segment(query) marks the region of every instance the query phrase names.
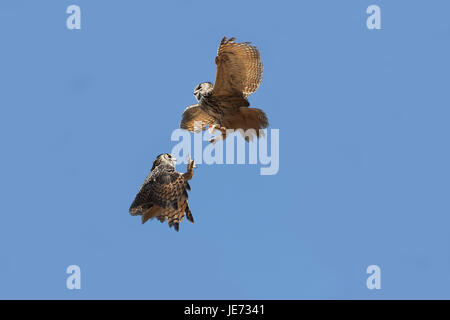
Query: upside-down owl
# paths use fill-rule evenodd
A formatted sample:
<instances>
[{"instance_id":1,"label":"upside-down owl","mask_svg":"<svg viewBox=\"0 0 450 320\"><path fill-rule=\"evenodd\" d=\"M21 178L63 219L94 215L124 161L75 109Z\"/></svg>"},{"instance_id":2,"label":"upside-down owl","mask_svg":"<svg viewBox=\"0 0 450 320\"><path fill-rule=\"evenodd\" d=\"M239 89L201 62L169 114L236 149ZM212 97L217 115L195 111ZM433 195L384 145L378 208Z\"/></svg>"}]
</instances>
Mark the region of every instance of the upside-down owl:
<instances>
[{"instance_id":1,"label":"upside-down owl","mask_svg":"<svg viewBox=\"0 0 450 320\"><path fill-rule=\"evenodd\" d=\"M179 224L183 219L185 215L187 219L193 223L194 219L188 205L188 197L187 190L191 190L188 182L193 176L194 161L188 161L187 169L187 173L180 173L175 170L176 158L167 153L159 155L153 163L151 171L140 188L129 210L131 215L142 215L142 224L151 218L156 218L161 222L168 220L169 227L174 226L175 230L179 231Z\"/></svg>"},{"instance_id":2,"label":"upside-down owl","mask_svg":"<svg viewBox=\"0 0 450 320\"><path fill-rule=\"evenodd\" d=\"M199 103L187 107L182 116L180 127L193 132L205 130L207 125L211 133L216 129L220 130L221 135L210 140L213 143L220 139L225 139L227 135L227 129L242 130L254 129L255 133L259 138L259 130L268 127L268 120L266 114L261 109L249 108L248 96L257 90L262 80L263 68L258 49L247 42L243 43L236 43L234 38L228 39L224 37L221 42L215 60L217 67L215 83L204 82L195 87L194 95ZM249 140L247 135L245 140Z\"/></svg>"}]
</instances>

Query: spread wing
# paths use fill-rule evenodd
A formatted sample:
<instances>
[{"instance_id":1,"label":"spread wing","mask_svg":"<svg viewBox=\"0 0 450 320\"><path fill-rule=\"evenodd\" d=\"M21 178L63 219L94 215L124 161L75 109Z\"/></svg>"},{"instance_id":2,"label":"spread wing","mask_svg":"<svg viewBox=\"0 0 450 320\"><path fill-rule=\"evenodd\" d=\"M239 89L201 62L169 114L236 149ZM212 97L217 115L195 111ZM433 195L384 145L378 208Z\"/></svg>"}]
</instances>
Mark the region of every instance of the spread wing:
<instances>
[{"instance_id":1,"label":"spread wing","mask_svg":"<svg viewBox=\"0 0 450 320\"><path fill-rule=\"evenodd\" d=\"M171 228L172 224L178 232L179 222L183 220L185 213L189 221L193 222L193 218L187 202L188 196L187 192L190 188L186 178L187 173L182 174L174 170L170 170L166 167L160 165L151 172L141 187L134 201L131 206L129 211L131 215L142 215L142 223L145 223L148 219L156 218L163 223L167 219Z\"/></svg>"},{"instance_id":2,"label":"spread wing","mask_svg":"<svg viewBox=\"0 0 450 320\"><path fill-rule=\"evenodd\" d=\"M187 107L183 113L180 128L188 130L192 132L196 132L207 129L205 127L215 123L215 119L204 111L201 108L197 103L196 105L192 105ZM201 126L196 127L196 122L201 122Z\"/></svg>"},{"instance_id":3,"label":"spread wing","mask_svg":"<svg viewBox=\"0 0 450 320\"><path fill-rule=\"evenodd\" d=\"M217 70L213 93L216 96L242 95L246 97L257 90L261 82L263 73L263 65L260 59L260 53L256 47L247 42L243 43L234 43L235 37L228 40L225 36L221 41L215 61L217 66Z\"/></svg>"}]
</instances>

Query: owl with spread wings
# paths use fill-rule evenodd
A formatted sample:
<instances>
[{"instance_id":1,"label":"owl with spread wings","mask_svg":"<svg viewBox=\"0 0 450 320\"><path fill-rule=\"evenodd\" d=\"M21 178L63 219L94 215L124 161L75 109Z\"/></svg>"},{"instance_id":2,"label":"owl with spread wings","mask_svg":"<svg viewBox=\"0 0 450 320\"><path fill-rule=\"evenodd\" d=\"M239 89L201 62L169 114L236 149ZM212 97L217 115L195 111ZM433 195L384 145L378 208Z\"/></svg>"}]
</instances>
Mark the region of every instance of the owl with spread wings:
<instances>
[{"instance_id":1,"label":"owl with spread wings","mask_svg":"<svg viewBox=\"0 0 450 320\"><path fill-rule=\"evenodd\" d=\"M177 232L179 229L179 223L183 220L184 216L194 224L194 219L188 205L188 197L187 190L191 190L188 182L193 176L194 161L188 160L187 170L186 173L180 173L175 170L176 158L167 153L159 155L153 163L151 171L140 188L129 210L131 215L142 215L142 224L151 218L156 218L163 223L167 218L169 227L174 227Z\"/></svg>"},{"instance_id":2,"label":"owl with spread wings","mask_svg":"<svg viewBox=\"0 0 450 320\"><path fill-rule=\"evenodd\" d=\"M217 128L222 134L210 140L213 143L220 139L226 139L228 129L236 130L241 129L249 133L244 136L248 142L255 135L259 138L259 130L268 127L268 120L266 114L259 108L249 108L248 96L257 90L261 83L263 72L263 67L258 49L247 42L241 43L236 43L234 38L224 37L221 42L215 60L217 67L215 83L204 82L195 87L194 95L199 103L187 107L183 113L180 128L195 132L205 130L207 126L212 134Z\"/></svg>"}]
</instances>

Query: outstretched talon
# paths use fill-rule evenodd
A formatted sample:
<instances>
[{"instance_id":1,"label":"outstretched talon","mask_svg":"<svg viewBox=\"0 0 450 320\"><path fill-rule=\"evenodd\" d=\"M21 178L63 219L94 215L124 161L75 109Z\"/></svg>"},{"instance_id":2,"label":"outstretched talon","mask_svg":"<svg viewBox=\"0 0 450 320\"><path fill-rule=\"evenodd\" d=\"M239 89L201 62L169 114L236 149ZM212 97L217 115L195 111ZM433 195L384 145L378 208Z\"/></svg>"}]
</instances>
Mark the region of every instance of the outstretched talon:
<instances>
[{"instance_id":1,"label":"outstretched talon","mask_svg":"<svg viewBox=\"0 0 450 320\"><path fill-rule=\"evenodd\" d=\"M209 133L212 134L213 134L216 129L221 127L220 126L219 124L212 124L214 125L210 125L208 131L209 129Z\"/></svg>"},{"instance_id":2,"label":"outstretched talon","mask_svg":"<svg viewBox=\"0 0 450 320\"><path fill-rule=\"evenodd\" d=\"M214 144L218 141L221 140L225 140L227 136L227 131L226 127L224 127L216 124L212 126L214 128L213 131L216 129L220 130L221 134L221 135L214 137L209 140L210 143ZM211 130L210 133L212 134Z\"/></svg>"},{"instance_id":3,"label":"outstretched talon","mask_svg":"<svg viewBox=\"0 0 450 320\"><path fill-rule=\"evenodd\" d=\"M214 137L209 140L210 143L214 144L221 139L221 136L216 136L218 137Z\"/></svg>"},{"instance_id":4,"label":"outstretched talon","mask_svg":"<svg viewBox=\"0 0 450 320\"><path fill-rule=\"evenodd\" d=\"M221 140L225 140L227 136L226 134L221 134L221 135L214 137L209 140L210 143L214 144L219 141Z\"/></svg>"},{"instance_id":5,"label":"outstretched talon","mask_svg":"<svg viewBox=\"0 0 450 320\"><path fill-rule=\"evenodd\" d=\"M195 163L195 161L190 159L190 156L188 156L187 159L188 164L187 165L187 170L184 176L186 180L190 180L193 176L193 168L196 168Z\"/></svg>"}]
</instances>

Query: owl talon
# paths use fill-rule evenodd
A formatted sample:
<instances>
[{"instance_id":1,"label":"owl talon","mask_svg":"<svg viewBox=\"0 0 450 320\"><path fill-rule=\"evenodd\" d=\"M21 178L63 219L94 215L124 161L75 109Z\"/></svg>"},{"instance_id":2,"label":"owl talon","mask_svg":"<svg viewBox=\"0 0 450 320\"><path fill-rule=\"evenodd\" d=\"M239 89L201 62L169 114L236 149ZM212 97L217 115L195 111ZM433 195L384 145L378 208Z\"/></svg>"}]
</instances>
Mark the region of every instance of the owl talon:
<instances>
[{"instance_id":1,"label":"owl talon","mask_svg":"<svg viewBox=\"0 0 450 320\"><path fill-rule=\"evenodd\" d=\"M194 167L195 169L196 167L195 162L193 159L192 161L189 155L187 157L187 170L188 172L192 172Z\"/></svg>"},{"instance_id":2,"label":"owl talon","mask_svg":"<svg viewBox=\"0 0 450 320\"><path fill-rule=\"evenodd\" d=\"M215 138L211 138L209 141L210 143L215 144L219 139L218 138L220 137L213 137Z\"/></svg>"},{"instance_id":3,"label":"owl talon","mask_svg":"<svg viewBox=\"0 0 450 320\"><path fill-rule=\"evenodd\" d=\"M216 129L220 127L218 124L214 124L208 127L210 128L208 129L210 134L213 134Z\"/></svg>"}]
</instances>

